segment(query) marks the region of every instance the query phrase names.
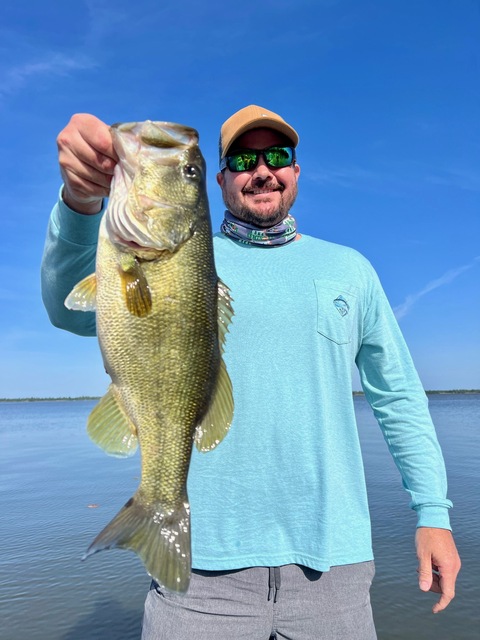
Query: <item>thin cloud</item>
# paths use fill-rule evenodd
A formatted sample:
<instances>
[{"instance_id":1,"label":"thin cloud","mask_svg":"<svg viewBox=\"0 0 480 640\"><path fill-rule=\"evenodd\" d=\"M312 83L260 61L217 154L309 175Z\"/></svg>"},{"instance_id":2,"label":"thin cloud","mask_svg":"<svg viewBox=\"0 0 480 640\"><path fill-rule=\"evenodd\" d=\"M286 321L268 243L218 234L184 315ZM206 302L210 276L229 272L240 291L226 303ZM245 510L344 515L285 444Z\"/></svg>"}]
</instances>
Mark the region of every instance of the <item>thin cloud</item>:
<instances>
[{"instance_id":1,"label":"thin cloud","mask_svg":"<svg viewBox=\"0 0 480 640\"><path fill-rule=\"evenodd\" d=\"M478 192L480 191L480 175L478 171L473 169L449 169L435 175L431 175L427 177L427 181L433 184L447 186L469 191Z\"/></svg>"},{"instance_id":2,"label":"thin cloud","mask_svg":"<svg viewBox=\"0 0 480 640\"><path fill-rule=\"evenodd\" d=\"M20 90L31 81L38 81L39 77L52 76L66 76L77 70L89 69L97 65L85 55L70 56L59 53L53 53L44 58L43 60L34 62L27 62L10 69L5 73L0 86L0 98L13 94Z\"/></svg>"},{"instance_id":3,"label":"thin cloud","mask_svg":"<svg viewBox=\"0 0 480 640\"><path fill-rule=\"evenodd\" d=\"M430 282L422 289L415 293L408 295L403 303L397 306L393 309L397 320L399 320L407 315L418 300L430 292L438 288L448 284L455 280L458 276L474 267L480 260L480 256L477 256L468 264L450 270L443 274L441 277Z\"/></svg>"},{"instance_id":4,"label":"thin cloud","mask_svg":"<svg viewBox=\"0 0 480 640\"><path fill-rule=\"evenodd\" d=\"M313 181L322 185L332 185L347 188L356 188L361 185L376 183L380 180L380 176L374 172L357 167L350 167L346 168L319 168L314 172L310 172L306 175Z\"/></svg>"}]
</instances>

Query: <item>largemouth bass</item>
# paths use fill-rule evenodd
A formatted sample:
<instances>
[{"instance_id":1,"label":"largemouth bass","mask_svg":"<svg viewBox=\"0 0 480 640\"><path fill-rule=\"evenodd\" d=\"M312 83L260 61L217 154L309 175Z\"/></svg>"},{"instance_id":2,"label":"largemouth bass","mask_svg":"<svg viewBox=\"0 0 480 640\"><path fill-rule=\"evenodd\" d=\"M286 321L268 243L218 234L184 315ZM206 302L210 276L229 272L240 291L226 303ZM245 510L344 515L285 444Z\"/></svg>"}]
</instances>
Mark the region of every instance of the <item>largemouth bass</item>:
<instances>
[{"instance_id":1,"label":"largemouth bass","mask_svg":"<svg viewBox=\"0 0 480 640\"><path fill-rule=\"evenodd\" d=\"M209 451L221 441L229 429L233 414L232 386L222 358L225 337L232 314L230 291L218 278L214 264L211 227L205 181L205 163L198 146L198 133L193 129L172 123L148 121L113 125L111 131L119 162L115 170L109 203L100 228L95 273L81 281L66 299L65 304L70 309L96 311L97 333L106 370L112 381L107 393L94 408L88 420L88 432L91 438L109 454L123 456L134 454L138 442L141 450L141 482L135 494L90 545L85 557L104 549L116 547L131 549L140 556L149 574L163 587L176 592L187 591L191 572L190 515L186 484L193 443L202 451Z\"/></svg>"}]
</instances>

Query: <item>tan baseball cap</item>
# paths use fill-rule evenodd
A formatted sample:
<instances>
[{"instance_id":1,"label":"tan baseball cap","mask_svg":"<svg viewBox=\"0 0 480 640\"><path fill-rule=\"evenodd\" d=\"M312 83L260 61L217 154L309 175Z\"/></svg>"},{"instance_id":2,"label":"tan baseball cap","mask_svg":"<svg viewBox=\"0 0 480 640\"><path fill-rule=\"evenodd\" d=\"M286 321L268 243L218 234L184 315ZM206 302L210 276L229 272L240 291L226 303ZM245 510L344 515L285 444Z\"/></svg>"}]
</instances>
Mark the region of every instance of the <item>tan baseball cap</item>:
<instances>
[{"instance_id":1,"label":"tan baseball cap","mask_svg":"<svg viewBox=\"0 0 480 640\"><path fill-rule=\"evenodd\" d=\"M277 114L265 108L255 105L249 105L235 113L222 124L219 143L219 149L220 161L224 158L235 139L247 131L257 128L263 127L273 129L283 134L292 142L294 147L298 146L299 137L296 131L282 118Z\"/></svg>"}]
</instances>

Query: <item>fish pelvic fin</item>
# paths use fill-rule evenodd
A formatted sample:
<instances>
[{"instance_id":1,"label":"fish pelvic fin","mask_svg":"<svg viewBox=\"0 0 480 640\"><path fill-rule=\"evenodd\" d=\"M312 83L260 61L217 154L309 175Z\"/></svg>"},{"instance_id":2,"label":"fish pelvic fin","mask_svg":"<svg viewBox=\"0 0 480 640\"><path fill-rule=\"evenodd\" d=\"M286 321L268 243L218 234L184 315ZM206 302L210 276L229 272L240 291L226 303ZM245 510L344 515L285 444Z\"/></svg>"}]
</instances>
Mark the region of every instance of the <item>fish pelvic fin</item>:
<instances>
[{"instance_id":1,"label":"fish pelvic fin","mask_svg":"<svg viewBox=\"0 0 480 640\"><path fill-rule=\"evenodd\" d=\"M114 385L110 385L109 389L92 411L88 419L87 426L87 430L88 434L93 441L110 455L118 457L128 457L133 455L137 449L138 445L137 429L124 410L120 400L116 394Z\"/></svg>"},{"instance_id":2,"label":"fish pelvic fin","mask_svg":"<svg viewBox=\"0 0 480 640\"><path fill-rule=\"evenodd\" d=\"M140 557L147 571L159 585L173 592L185 593L189 585L191 570L190 511L187 498L175 509L166 509L160 504L145 505L136 493L126 504L109 524L102 530L89 547L82 560L99 551L112 548L130 549Z\"/></svg>"},{"instance_id":3,"label":"fish pelvic fin","mask_svg":"<svg viewBox=\"0 0 480 640\"><path fill-rule=\"evenodd\" d=\"M207 452L215 448L223 439L228 432L233 419L234 407L232 384L223 359L221 359L217 380L209 408L201 422L196 428L194 439L197 449L202 452ZM232 300L229 289L220 279L218 285L218 335L220 350L223 355L228 328L233 316Z\"/></svg>"},{"instance_id":4,"label":"fish pelvic fin","mask_svg":"<svg viewBox=\"0 0 480 640\"><path fill-rule=\"evenodd\" d=\"M152 300L150 288L142 268L137 259L133 255L125 254L120 264L120 276L122 284L122 289L125 302L128 309L131 314L138 317L145 317L152 311Z\"/></svg>"},{"instance_id":5,"label":"fish pelvic fin","mask_svg":"<svg viewBox=\"0 0 480 640\"><path fill-rule=\"evenodd\" d=\"M97 291L96 276L94 272L77 283L65 300L64 305L69 309L87 312L88 311L96 311L96 289Z\"/></svg>"}]
</instances>

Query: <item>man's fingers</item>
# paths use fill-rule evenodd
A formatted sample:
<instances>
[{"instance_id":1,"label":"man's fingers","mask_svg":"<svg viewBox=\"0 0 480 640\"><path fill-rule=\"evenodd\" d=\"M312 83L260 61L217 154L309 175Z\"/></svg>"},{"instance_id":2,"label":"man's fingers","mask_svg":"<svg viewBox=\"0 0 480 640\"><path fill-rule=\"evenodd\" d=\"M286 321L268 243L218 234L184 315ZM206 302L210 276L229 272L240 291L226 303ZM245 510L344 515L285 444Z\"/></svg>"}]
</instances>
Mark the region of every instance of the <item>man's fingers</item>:
<instances>
[{"instance_id":1,"label":"man's fingers","mask_svg":"<svg viewBox=\"0 0 480 640\"><path fill-rule=\"evenodd\" d=\"M59 163L62 170L76 169L78 174L78 168L82 167L84 172L89 174L94 172L106 175L112 175L116 164L115 160L96 149L86 142L78 130L68 133L60 133L57 142L59 153Z\"/></svg>"},{"instance_id":2,"label":"man's fingers","mask_svg":"<svg viewBox=\"0 0 480 640\"><path fill-rule=\"evenodd\" d=\"M438 593L442 593L442 589L440 583L440 579L438 574L434 573L433 576L432 584L430 590L431 592Z\"/></svg>"},{"instance_id":3,"label":"man's fingers","mask_svg":"<svg viewBox=\"0 0 480 640\"><path fill-rule=\"evenodd\" d=\"M90 114L75 114L67 125L57 137L58 154L61 174L64 182L63 198L65 203L76 211L87 214L100 212L102 204L102 199L109 195L111 181L118 158L113 146L113 142L109 126Z\"/></svg>"},{"instance_id":4,"label":"man's fingers","mask_svg":"<svg viewBox=\"0 0 480 640\"><path fill-rule=\"evenodd\" d=\"M67 137L69 133L78 133L83 141L85 146L94 149L100 156L104 156L114 161L114 164L119 160L114 148L109 126L91 114L74 114L69 123L60 136L66 131Z\"/></svg>"},{"instance_id":5,"label":"man's fingers","mask_svg":"<svg viewBox=\"0 0 480 640\"><path fill-rule=\"evenodd\" d=\"M437 580L438 592L442 594L439 600L432 609L433 613L436 613L446 608L455 596L455 589L456 573L448 570L442 572L441 568Z\"/></svg>"},{"instance_id":6,"label":"man's fingers","mask_svg":"<svg viewBox=\"0 0 480 640\"><path fill-rule=\"evenodd\" d=\"M449 605L455 594L453 592L451 593L443 591L443 592L438 602L434 605L432 609L433 613L437 613L443 610Z\"/></svg>"},{"instance_id":7,"label":"man's fingers","mask_svg":"<svg viewBox=\"0 0 480 640\"><path fill-rule=\"evenodd\" d=\"M68 179L64 179L64 196L66 193L68 199L73 199L79 202L95 201L96 200L103 200L103 198L109 197L110 187L108 186L102 186L87 179L79 179L70 173Z\"/></svg>"},{"instance_id":8,"label":"man's fingers","mask_svg":"<svg viewBox=\"0 0 480 640\"><path fill-rule=\"evenodd\" d=\"M91 167L87 167L79 161L72 161L68 167L61 167L61 173L64 180L68 185L71 190L76 189L81 189L84 183L90 183L104 189L108 192L112 178L112 175L106 174ZM89 184L86 184L86 190L89 190Z\"/></svg>"}]
</instances>

